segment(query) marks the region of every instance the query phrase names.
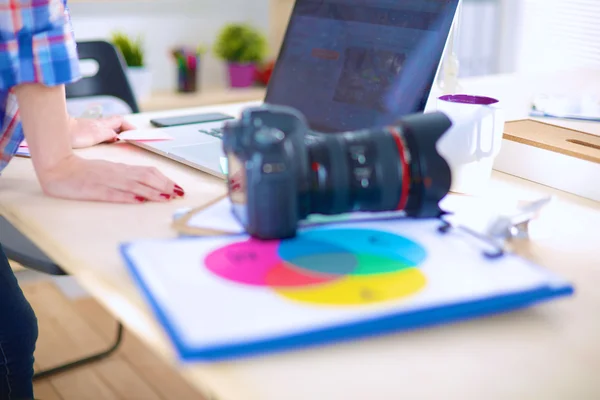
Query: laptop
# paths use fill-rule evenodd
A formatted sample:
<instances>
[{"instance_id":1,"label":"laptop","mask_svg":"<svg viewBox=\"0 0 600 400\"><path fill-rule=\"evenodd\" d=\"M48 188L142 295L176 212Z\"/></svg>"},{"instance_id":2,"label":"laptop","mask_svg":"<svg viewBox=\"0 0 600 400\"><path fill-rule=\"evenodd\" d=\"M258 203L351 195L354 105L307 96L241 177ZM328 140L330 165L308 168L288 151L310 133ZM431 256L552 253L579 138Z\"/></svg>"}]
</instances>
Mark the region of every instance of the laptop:
<instances>
[{"instance_id":1,"label":"laptop","mask_svg":"<svg viewBox=\"0 0 600 400\"><path fill-rule=\"evenodd\" d=\"M458 13L459 0L296 0L263 103L294 107L304 115L312 131L331 134L377 126L404 115L426 111L432 87L437 77L451 30ZM215 176L225 178L227 173L221 138L223 121L162 128L160 133L170 136L173 140L131 143ZM389 99L389 93L393 93L395 98Z\"/></svg>"}]
</instances>

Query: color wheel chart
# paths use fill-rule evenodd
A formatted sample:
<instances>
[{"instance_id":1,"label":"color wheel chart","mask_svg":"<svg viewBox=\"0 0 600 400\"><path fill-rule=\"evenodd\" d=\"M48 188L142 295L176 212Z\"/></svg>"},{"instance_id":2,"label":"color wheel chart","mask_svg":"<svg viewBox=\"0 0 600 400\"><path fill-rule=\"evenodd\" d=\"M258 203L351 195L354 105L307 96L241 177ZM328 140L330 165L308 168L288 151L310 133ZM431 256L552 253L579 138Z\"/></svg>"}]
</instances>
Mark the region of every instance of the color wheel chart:
<instances>
[{"instance_id":1,"label":"color wheel chart","mask_svg":"<svg viewBox=\"0 0 600 400\"><path fill-rule=\"evenodd\" d=\"M376 230L341 229L316 229L300 233L296 238L282 241L263 241L251 239L230 244L208 254L204 260L207 269L221 278L235 283L259 287L268 287L280 296L294 301L323 306L357 306L397 300L417 293L427 285L426 276L418 269L427 256L426 250L417 243L404 237L388 232Z\"/></svg>"}]
</instances>

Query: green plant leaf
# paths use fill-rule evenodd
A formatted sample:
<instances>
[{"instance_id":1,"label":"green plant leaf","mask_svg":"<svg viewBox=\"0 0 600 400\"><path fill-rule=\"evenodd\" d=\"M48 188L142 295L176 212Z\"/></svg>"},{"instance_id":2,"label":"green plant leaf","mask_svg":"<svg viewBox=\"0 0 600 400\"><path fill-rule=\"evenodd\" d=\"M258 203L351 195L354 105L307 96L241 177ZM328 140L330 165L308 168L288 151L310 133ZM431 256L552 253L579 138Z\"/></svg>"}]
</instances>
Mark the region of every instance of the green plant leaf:
<instances>
[{"instance_id":1,"label":"green plant leaf","mask_svg":"<svg viewBox=\"0 0 600 400\"><path fill-rule=\"evenodd\" d=\"M258 30L247 24L229 24L224 26L218 36L214 46L214 52L216 56L229 62L242 63L261 63L267 54L267 41L263 34Z\"/></svg>"},{"instance_id":2,"label":"green plant leaf","mask_svg":"<svg viewBox=\"0 0 600 400\"><path fill-rule=\"evenodd\" d=\"M142 38L138 36L136 39L132 39L122 32L116 32L112 34L111 40L113 44L120 51L128 67L143 67L145 63Z\"/></svg>"}]
</instances>

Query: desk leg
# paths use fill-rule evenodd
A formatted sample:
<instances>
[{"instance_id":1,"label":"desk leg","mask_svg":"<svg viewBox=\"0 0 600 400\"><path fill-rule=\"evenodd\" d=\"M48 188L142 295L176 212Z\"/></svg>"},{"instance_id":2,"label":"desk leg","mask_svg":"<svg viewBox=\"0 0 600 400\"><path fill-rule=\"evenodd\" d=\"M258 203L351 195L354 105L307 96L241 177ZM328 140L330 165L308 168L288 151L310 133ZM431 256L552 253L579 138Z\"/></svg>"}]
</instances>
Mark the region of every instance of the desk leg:
<instances>
[{"instance_id":1,"label":"desk leg","mask_svg":"<svg viewBox=\"0 0 600 400\"><path fill-rule=\"evenodd\" d=\"M107 357L116 351L122 342L123 332L123 326L119 321L117 328L117 333L115 342L113 343L111 347L104 351L78 360L71 362L46 370L39 371L33 375L33 380L37 380L45 378L83 365L100 360Z\"/></svg>"}]
</instances>

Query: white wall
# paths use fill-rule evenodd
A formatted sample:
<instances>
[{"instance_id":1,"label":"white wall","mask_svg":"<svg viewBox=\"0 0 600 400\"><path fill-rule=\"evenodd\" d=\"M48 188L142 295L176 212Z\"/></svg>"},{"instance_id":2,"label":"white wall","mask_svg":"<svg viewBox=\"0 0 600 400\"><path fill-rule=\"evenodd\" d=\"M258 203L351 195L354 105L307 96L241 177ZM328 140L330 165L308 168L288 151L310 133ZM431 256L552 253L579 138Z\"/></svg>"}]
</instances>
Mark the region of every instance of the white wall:
<instances>
[{"instance_id":1,"label":"white wall","mask_svg":"<svg viewBox=\"0 0 600 400\"><path fill-rule=\"evenodd\" d=\"M501 0L463 0L460 12L455 41L455 51L460 63L460 77L477 76L498 73L500 68L498 53L498 48L500 44Z\"/></svg>"},{"instance_id":2,"label":"white wall","mask_svg":"<svg viewBox=\"0 0 600 400\"><path fill-rule=\"evenodd\" d=\"M587 67L600 68L600 0L463 0L463 8L456 43L456 51L461 64L460 76L469 76L493 73L532 72Z\"/></svg>"},{"instance_id":3,"label":"white wall","mask_svg":"<svg viewBox=\"0 0 600 400\"><path fill-rule=\"evenodd\" d=\"M535 72L583 67L600 68L600 0L502 0L502 27L499 34L501 40L500 53L500 72Z\"/></svg>"},{"instance_id":4,"label":"white wall","mask_svg":"<svg viewBox=\"0 0 600 400\"><path fill-rule=\"evenodd\" d=\"M546 69L556 69L582 65L600 65L600 0L464 0L463 9L457 39L456 48L461 64L460 76L467 76ZM132 34L142 34L145 38L148 62L154 73L154 90L171 89L175 87L176 76L173 62L169 57L169 48L182 44L195 45L200 42L210 45L225 22L247 21L263 29L265 34L269 35L269 0L122 0L93 3L70 3L76 36L80 40L106 38L116 29ZM209 54L204 61L202 73L202 88L223 87L225 83L225 70L222 62Z\"/></svg>"},{"instance_id":5,"label":"white wall","mask_svg":"<svg viewBox=\"0 0 600 400\"><path fill-rule=\"evenodd\" d=\"M567 69L575 67L589 67L600 68L600 0L523 0L518 3L520 10L516 11L521 14L520 36L516 48L517 61L515 66L518 71L537 71Z\"/></svg>"},{"instance_id":6,"label":"white wall","mask_svg":"<svg viewBox=\"0 0 600 400\"><path fill-rule=\"evenodd\" d=\"M264 30L264 34L268 36L268 0L158 0L136 1L122 0L118 2L94 3L69 3L77 40L107 39L114 30L119 30L132 35L142 34L145 41L147 62L153 71L153 89L158 90L173 89L176 85L176 71L169 52L172 47L183 45L196 46L199 42L210 46L221 27L228 22L240 21L249 22ZM207 54L202 71L202 88L223 87L225 83L225 70L221 61L214 58L211 54Z\"/></svg>"}]
</instances>

